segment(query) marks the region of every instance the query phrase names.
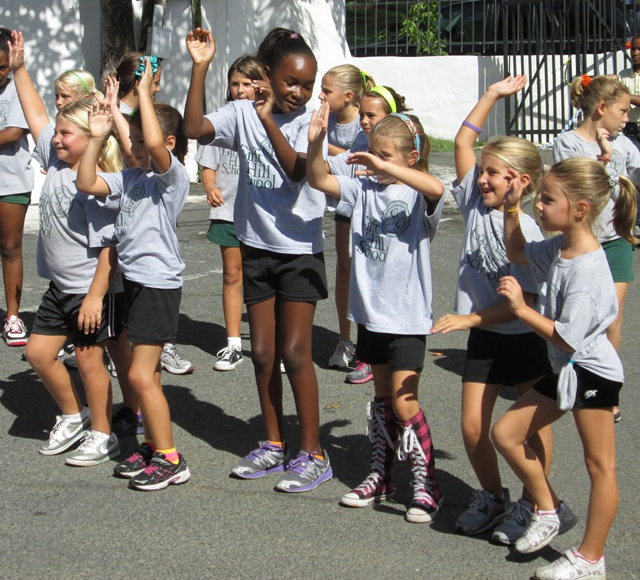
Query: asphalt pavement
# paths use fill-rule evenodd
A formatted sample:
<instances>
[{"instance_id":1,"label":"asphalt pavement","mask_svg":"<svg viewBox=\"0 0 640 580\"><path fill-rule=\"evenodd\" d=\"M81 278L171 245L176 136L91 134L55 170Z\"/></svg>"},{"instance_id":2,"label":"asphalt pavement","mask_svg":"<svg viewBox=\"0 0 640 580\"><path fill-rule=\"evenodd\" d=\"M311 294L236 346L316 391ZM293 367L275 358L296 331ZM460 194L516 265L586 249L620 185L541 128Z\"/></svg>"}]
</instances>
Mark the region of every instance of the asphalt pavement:
<instances>
[{"instance_id":1,"label":"asphalt pavement","mask_svg":"<svg viewBox=\"0 0 640 580\"><path fill-rule=\"evenodd\" d=\"M196 368L191 376L162 375L171 409L176 443L194 474L187 484L152 493L128 490L126 481L111 476L115 460L88 469L64 466L64 456L41 457L36 451L55 421L57 409L28 364L20 360L21 350L0 344L0 441L3 459L0 474L0 579L155 579L162 578L315 579L528 579L537 567L560 556L561 551L580 542L586 517L589 485L577 433L570 415L555 425L555 453L551 479L556 489L580 519L577 526L535 555L521 556L489 542L489 534L466 538L455 533L454 522L466 506L477 483L466 457L459 428L460 378L467 333L429 336L420 399L430 423L436 450L437 477L446 500L434 524L409 524L402 518L411 497L408 465L396 466L396 500L370 508L352 509L339 506L340 495L361 481L368 471L369 443L365 433L365 406L372 396L373 384L345 385L345 373L325 366L338 340L336 316L332 298L318 304L314 330L314 356L321 392L321 439L332 461L334 478L310 493L286 494L274 492L274 476L248 482L229 478L229 469L263 437L245 315L242 327L245 362L232 372L219 373L212 370L215 354L226 343L221 303L222 267L218 248L207 241L208 209L202 188L194 185L177 231L186 268L178 344ZM625 308L622 355L627 380L621 396L622 421L617 425L620 508L605 551L609 579L640 579L640 504L638 500L639 382L640 291L632 283ZM448 202L433 247L434 310L437 317L452 309L463 226L455 205ZM36 275L37 208L31 208L25 239L24 319L30 327L46 283ZM293 450L299 445L292 395L285 377L285 411L288 442ZM333 220L325 219L327 274L333 289L335 261ZM431 172L451 182L450 157L435 155ZM519 482L502 461L504 483L517 498ZM506 410L515 396L507 387L496 405L496 417ZM137 445L134 438L121 439L124 459ZM114 401L121 401L118 385L114 380ZM634 253L634 264L637 269L640 252Z\"/></svg>"}]
</instances>

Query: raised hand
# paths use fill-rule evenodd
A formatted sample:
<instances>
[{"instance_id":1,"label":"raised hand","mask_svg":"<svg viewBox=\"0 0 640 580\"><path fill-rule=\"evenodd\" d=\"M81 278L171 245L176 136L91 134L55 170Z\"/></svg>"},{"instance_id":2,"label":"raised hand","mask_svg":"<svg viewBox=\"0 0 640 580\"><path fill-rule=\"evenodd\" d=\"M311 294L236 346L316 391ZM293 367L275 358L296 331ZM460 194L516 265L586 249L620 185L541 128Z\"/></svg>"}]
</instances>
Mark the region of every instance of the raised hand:
<instances>
[{"instance_id":1,"label":"raised hand","mask_svg":"<svg viewBox=\"0 0 640 580\"><path fill-rule=\"evenodd\" d=\"M11 36L11 42L8 42L8 58L11 71L14 72L18 69L24 67L24 42L22 33L19 31L13 30Z\"/></svg>"},{"instance_id":2,"label":"raised hand","mask_svg":"<svg viewBox=\"0 0 640 580\"><path fill-rule=\"evenodd\" d=\"M110 104L106 98L99 104L95 104L89 112L89 120L90 138L102 141L107 138L111 133L113 126L113 118L110 111Z\"/></svg>"},{"instance_id":3,"label":"raised hand","mask_svg":"<svg viewBox=\"0 0 640 580\"><path fill-rule=\"evenodd\" d=\"M503 199L504 207L505 211L513 210L518 207L518 205L522 197L526 185L524 182L523 178L518 172L513 169L509 168L504 178L509 183Z\"/></svg>"},{"instance_id":4,"label":"raised hand","mask_svg":"<svg viewBox=\"0 0 640 580\"><path fill-rule=\"evenodd\" d=\"M350 154L345 163L349 165L362 165L366 167L366 170L357 170L355 173L356 176L372 176L384 173L384 167L387 162L368 152L355 152Z\"/></svg>"},{"instance_id":5,"label":"raised hand","mask_svg":"<svg viewBox=\"0 0 640 580\"><path fill-rule=\"evenodd\" d=\"M261 80L263 81L255 81L251 84L255 91L255 109L260 119L263 120L271 115L272 113L275 102L275 98L270 83L267 81Z\"/></svg>"},{"instance_id":6,"label":"raised hand","mask_svg":"<svg viewBox=\"0 0 640 580\"><path fill-rule=\"evenodd\" d=\"M151 94L151 90L154 76L149 56L144 56L144 69L141 73L140 80L138 84L138 89L140 93Z\"/></svg>"},{"instance_id":7,"label":"raised hand","mask_svg":"<svg viewBox=\"0 0 640 580\"><path fill-rule=\"evenodd\" d=\"M209 64L215 55L216 51L215 41L210 31L205 29L197 28L188 33L186 40L187 47L194 64Z\"/></svg>"},{"instance_id":8,"label":"raised hand","mask_svg":"<svg viewBox=\"0 0 640 580\"><path fill-rule=\"evenodd\" d=\"M308 139L309 143L323 140L327 132L330 110L328 103L323 102L318 110L313 110L309 128Z\"/></svg>"},{"instance_id":9,"label":"raised hand","mask_svg":"<svg viewBox=\"0 0 640 580\"><path fill-rule=\"evenodd\" d=\"M116 110L118 107L118 101L119 81L113 77L110 76L105 79L105 100L109 103L111 110Z\"/></svg>"},{"instance_id":10,"label":"raised hand","mask_svg":"<svg viewBox=\"0 0 640 580\"><path fill-rule=\"evenodd\" d=\"M527 81L526 75L519 75L515 76L510 76L489 86L487 90L496 93L498 97L503 98L514 94L521 90L525 85Z\"/></svg>"}]
</instances>

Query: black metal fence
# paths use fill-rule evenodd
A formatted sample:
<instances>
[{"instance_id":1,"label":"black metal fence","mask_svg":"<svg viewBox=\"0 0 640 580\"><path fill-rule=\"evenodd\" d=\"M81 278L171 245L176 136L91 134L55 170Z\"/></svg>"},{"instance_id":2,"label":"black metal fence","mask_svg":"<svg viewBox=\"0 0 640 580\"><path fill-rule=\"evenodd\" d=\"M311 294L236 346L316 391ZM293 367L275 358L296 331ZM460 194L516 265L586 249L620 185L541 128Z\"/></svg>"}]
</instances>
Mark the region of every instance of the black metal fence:
<instances>
[{"instance_id":1,"label":"black metal fence","mask_svg":"<svg viewBox=\"0 0 640 580\"><path fill-rule=\"evenodd\" d=\"M528 74L529 82L525 91L507 104L507 133L520 135L539 142L552 138L573 114L566 93L565 83L574 76L584 74L614 74L630 65L625 50L629 39L640 31L640 0L552 0L540 1L516 0L431 0L347 0L346 33L352 56L387 56L462 55L475 54L501 57L505 74Z\"/></svg>"}]
</instances>

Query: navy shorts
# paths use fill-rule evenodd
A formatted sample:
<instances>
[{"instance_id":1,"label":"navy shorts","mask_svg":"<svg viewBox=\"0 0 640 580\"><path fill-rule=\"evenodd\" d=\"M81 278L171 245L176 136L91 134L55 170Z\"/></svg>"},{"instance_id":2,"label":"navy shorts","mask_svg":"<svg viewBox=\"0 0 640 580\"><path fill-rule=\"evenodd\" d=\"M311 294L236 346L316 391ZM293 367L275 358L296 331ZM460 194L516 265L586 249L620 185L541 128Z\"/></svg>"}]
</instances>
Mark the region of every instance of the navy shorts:
<instances>
[{"instance_id":1,"label":"navy shorts","mask_svg":"<svg viewBox=\"0 0 640 580\"><path fill-rule=\"evenodd\" d=\"M148 344L176 343L182 289L165 289L151 288L129 280L123 275L124 299L124 320L127 327L129 340L133 343Z\"/></svg>"},{"instance_id":2,"label":"navy shorts","mask_svg":"<svg viewBox=\"0 0 640 580\"><path fill-rule=\"evenodd\" d=\"M49 287L43 296L35 317L32 329L33 334L52 336L69 336L75 346L91 346L102 342L110 338L116 339L122 330L123 294L105 294L102 307L101 324L95 332L88 334L78 328L78 319L79 311L86 294L70 294L60 291L54 283L50 282Z\"/></svg>"},{"instance_id":3,"label":"navy shorts","mask_svg":"<svg viewBox=\"0 0 640 580\"><path fill-rule=\"evenodd\" d=\"M599 376L591 372L577 364L573 364L577 377L577 386L576 399L574 404L574 408L594 409L615 407L619 405L619 394L623 383L610 380ZM558 375L550 373L532 387L538 392L543 395L552 399L557 400L557 389Z\"/></svg>"},{"instance_id":4,"label":"navy shorts","mask_svg":"<svg viewBox=\"0 0 640 580\"><path fill-rule=\"evenodd\" d=\"M551 370L546 342L534 332L512 335L501 334L472 327L468 338L467 353L463 372L462 381L488 384L517 385L548 374Z\"/></svg>"},{"instance_id":5,"label":"navy shorts","mask_svg":"<svg viewBox=\"0 0 640 580\"><path fill-rule=\"evenodd\" d=\"M393 372L403 370L421 372L423 369L426 350L426 335L402 335L374 332L367 329L364 325L358 324L356 358L360 361L371 365L388 364Z\"/></svg>"},{"instance_id":6,"label":"navy shorts","mask_svg":"<svg viewBox=\"0 0 640 580\"><path fill-rule=\"evenodd\" d=\"M244 303L248 305L260 303L277 295L288 300L303 302L315 302L328 296L324 256L322 252L315 254L282 254L241 244L242 259Z\"/></svg>"}]
</instances>

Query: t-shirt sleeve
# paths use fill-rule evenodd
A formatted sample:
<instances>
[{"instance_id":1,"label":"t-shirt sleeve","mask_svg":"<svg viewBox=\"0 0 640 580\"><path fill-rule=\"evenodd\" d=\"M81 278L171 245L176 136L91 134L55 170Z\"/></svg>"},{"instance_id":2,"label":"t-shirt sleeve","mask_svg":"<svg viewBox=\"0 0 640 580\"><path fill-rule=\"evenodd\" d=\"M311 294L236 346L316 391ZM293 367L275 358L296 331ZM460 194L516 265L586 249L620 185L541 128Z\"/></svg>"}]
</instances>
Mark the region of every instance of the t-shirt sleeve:
<instances>
[{"instance_id":1,"label":"t-shirt sleeve","mask_svg":"<svg viewBox=\"0 0 640 580\"><path fill-rule=\"evenodd\" d=\"M125 171L114 173L98 173L98 176L102 178L110 189L111 194L105 197L96 198L99 204L104 206L109 209L116 210L120 208L122 199L122 195L124 191L125 179L130 173L130 170L123 170Z\"/></svg>"},{"instance_id":2,"label":"t-shirt sleeve","mask_svg":"<svg viewBox=\"0 0 640 580\"><path fill-rule=\"evenodd\" d=\"M115 246L117 242L115 238L114 226L117 213L103 204L99 203L97 198L90 196L85 203L85 213L87 218L89 247L98 247Z\"/></svg>"},{"instance_id":3,"label":"t-shirt sleeve","mask_svg":"<svg viewBox=\"0 0 640 580\"><path fill-rule=\"evenodd\" d=\"M451 192L464 218L466 219L469 212L469 208L472 203L477 190L477 181L480 170L480 166L476 165L467 173L461 182L455 180L452 185L452 190Z\"/></svg>"},{"instance_id":4,"label":"t-shirt sleeve","mask_svg":"<svg viewBox=\"0 0 640 580\"><path fill-rule=\"evenodd\" d=\"M633 184L637 186L640 185L640 152L632 142L627 139L629 142L629 147L627 147L627 171L630 179Z\"/></svg>"},{"instance_id":5,"label":"t-shirt sleeve","mask_svg":"<svg viewBox=\"0 0 640 580\"><path fill-rule=\"evenodd\" d=\"M425 202L427 202L427 207L425 213L425 219L428 233L430 241L432 241L438 228L442 213L445 199L445 195L442 195L435 206L435 207L431 213L429 213L429 206L428 202L425 197Z\"/></svg>"},{"instance_id":6,"label":"t-shirt sleeve","mask_svg":"<svg viewBox=\"0 0 640 580\"><path fill-rule=\"evenodd\" d=\"M5 128L11 127L23 129L28 131L28 126L19 100L14 88L12 92L11 104L8 112L7 113Z\"/></svg>"},{"instance_id":7,"label":"t-shirt sleeve","mask_svg":"<svg viewBox=\"0 0 640 580\"><path fill-rule=\"evenodd\" d=\"M592 295L588 292L578 291L569 294L565 296L560 311L556 314L556 318L554 324L556 330L560 336L574 351L578 351L589 333L593 328L593 322L592 318L589 314L597 311L597 306L594 302Z\"/></svg>"},{"instance_id":8,"label":"t-shirt sleeve","mask_svg":"<svg viewBox=\"0 0 640 580\"><path fill-rule=\"evenodd\" d=\"M217 171L221 162L222 156L220 147L218 147L211 145L207 145L199 148L199 149L195 157L195 161L205 168L211 169Z\"/></svg>"},{"instance_id":9,"label":"t-shirt sleeve","mask_svg":"<svg viewBox=\"0 0 640 580\"><path fill-rule=\"evenodd\" d=\"M215 131L215 135L213 139L210 137L205 137L199 140L200 145L208 145L213 144L220 147L224 147L230 149L234 149L235 137L236 137L238 112L232 102L222 107L215 112L204 116L209 120L213 126Z\"/></svg>"},{"instance_id":10,"label":"t-shirt sleeve","mask_svg":"<svg viewBox=\"0 0 640 580\"><path fill-rule=\"evenodd\" d=\"M363 189L360 180L351 178L344 176L336 176L339 184L341 197L335 212L346 217L351 217L357 198L361 194Z\"/></svg>"},{"instance_id":11,"label":"t-shirt sleeve","mask_svg":"<svg viewBox=\"0 0 640 580\"><path fill-rule=\"evenodd\" d=\"M189 176L183 164L171 153L171 166L164 174L158 174L153 166L155 176L158 180L159 188L161 195L169 200L185 197L185 187L188 192L189 186Z\"/></svg>"},{"instance_id":12,"label":"t-shirt sleeve","mask_svg":"<svg viewBox=\"0 0 640 580\"><path fill-rule=\"evenodd\" d=\"M46 171L54 164L57 159L57 155L53 146L52 141L55 131L52 124L47 124L41 131L33 153L33 157L42 167Z\"/></svg>"}]
</instances>

